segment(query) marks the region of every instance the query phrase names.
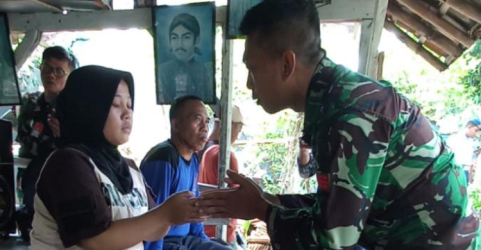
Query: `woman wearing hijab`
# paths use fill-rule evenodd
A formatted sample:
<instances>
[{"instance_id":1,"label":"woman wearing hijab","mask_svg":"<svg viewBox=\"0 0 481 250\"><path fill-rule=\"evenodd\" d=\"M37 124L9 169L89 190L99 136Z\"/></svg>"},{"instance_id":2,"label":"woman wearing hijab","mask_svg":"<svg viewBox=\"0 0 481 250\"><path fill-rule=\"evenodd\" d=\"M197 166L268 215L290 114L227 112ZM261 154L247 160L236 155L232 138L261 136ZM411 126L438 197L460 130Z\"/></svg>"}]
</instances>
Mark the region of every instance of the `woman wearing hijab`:
<instances>
[{"instance_id":1,"label":"woman wearing hijab","mask_svg":"<svg viewBox=\"0 0 481 250\"><path fill-rule=\"evenodd\" d=\"M35 214L31 238L31 249L143 249L142 241L158 240L167 233L171 225L203 221L194 205L193 194L188 192L178 193L161 205L148 211L154 203L148 188L133 161L123 158L116 147L126 142L131 132L134 90L133 78L130 73L97 66L88 66L73 71L68 78L66 86L57 99L57 114L60 124L61 136L61 146L48 157L37 184L37 194L35 198Z\"/></svg>"}]
</instances>

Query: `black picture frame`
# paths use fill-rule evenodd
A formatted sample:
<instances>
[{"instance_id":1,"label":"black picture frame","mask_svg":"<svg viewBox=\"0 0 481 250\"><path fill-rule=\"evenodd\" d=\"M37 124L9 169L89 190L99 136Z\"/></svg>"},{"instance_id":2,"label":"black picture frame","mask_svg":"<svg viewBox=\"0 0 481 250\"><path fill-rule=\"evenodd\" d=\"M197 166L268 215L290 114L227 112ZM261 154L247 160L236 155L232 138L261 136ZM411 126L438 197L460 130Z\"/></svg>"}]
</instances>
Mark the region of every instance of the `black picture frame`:
<instances>
[{"instance_id":1,"label":"black picture frame","mask_svg":"<svg viewBox=\"0 0 481 250\"><path fill-rule=\"evenodd\" d=\"M215 2L206 2L204 3L196 3L174 6L157 6L152 8L152 14L154 41L154 52L157 105L172 104L176 98L186 95L195 95L201 98L205 104L216 104L215 57ZM193 35L194 39L193 49L188 37L184 40L184 35L177 36L177 28L179 27L180 32L186 32L191 31L184 26L186 25L195 30L195 21L200 29L199 36ZM172 28L172 36L170 32L173 20L177 25ZM176 46L182 47L179 51ZM184 41L187 45L184 46Z\"/></svg>"},{"instance_id":2,"label":"black picture frame","mask_svg":"<svg viewBox=\"0 0 481 250\"><path fill-rule=\"evenodd\" d=\"M21 97L18 79L16 70L15 66L16 66L14 55L10 39L10 35L8 19L6 13L0 13L0 106L21 105Z\"/></svg>"},{"instance_id":3,"label":"black picture frame","mask_svg":"<svg viewBox=\"0 0 481 250\"><path fill-rule=\"evenodd\" d=\"M240 24L246 12L255 5L259 4L263 0L228 0L227 12L227 27L226 25L227 33L227 39L239 39L244 38L239 31Z\"/></svg>"}]
</instances>

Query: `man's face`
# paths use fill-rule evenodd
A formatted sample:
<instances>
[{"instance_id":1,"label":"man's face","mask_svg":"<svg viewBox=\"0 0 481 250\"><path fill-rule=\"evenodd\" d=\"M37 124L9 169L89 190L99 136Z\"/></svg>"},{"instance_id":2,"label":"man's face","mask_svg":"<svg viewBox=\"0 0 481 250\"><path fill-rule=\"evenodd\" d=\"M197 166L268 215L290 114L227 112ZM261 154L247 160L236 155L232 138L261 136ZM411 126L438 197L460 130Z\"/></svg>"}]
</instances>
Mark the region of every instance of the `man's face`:
<instances>
[{"instance_id":1,"label":"man's face","mask_svg":"<svg viewBox=\"0 0 481 250\"><path fill-rule=\"evenodd\" d=\"M170 42L172 50L176 58L181 61L186 62L190 60L194 55L196 43L196 38L193 32L189 30L182 25L179 25L173 29L170 35Z\"/></svg>"},{"instance_id":2,"label":"man's face","mask_svg":"<svg viewBox=\"0 0 481 250\"><path fill-rule=\"evenodd\" d=\"M479 131L479 127L477 126L470 126L468 129L467 134L466 132L466 136L470 138L474 138Z\"/></svg>"},{"instance_id":3,"label":"man's face","mask_svg":"<svg viewBox=\"0 0 481 250\"><path fill-rule=\"evenodd\" d=\"M255 101L257 98L257 104L262 106L265 111L272 114L284 109L287 105L283 99L281 93L283 92L282 75L282 66L280 58L276 59L262 47L255 35L248 35L246 39L244 57L244 62L249 72L247 83L247 88L252 90L252 97Z\"/></svg>"},{"instance_id":4,"label":"man's face","mask_svg":"<svg viewBox=\"0 0 481 250\"><path fill-rule=\"evenodd\" d=\"M172 125L174 126L173 132L175 133L177 138L190 148L189 149L196 151L201 150L205 145L208 140L208 129L209 119L207 115L206 109L204 105L201 101L195 100L188 100L184 105L178 118L174 120Z\"/></svg>"},{"instance_id":5,"label":"man's face","mask_svg":"<svg viewBox=\"0 0 481 250\"><path fill-rule=\"evenodd\" d=\"M42 82L45 92L51 94L58 95L62 91L65 86L68 74L71 72L68 61L66 60L59 60L55 58L48 58L42 62L41 69L41 74Z\"/></svg>"}]
</instances>

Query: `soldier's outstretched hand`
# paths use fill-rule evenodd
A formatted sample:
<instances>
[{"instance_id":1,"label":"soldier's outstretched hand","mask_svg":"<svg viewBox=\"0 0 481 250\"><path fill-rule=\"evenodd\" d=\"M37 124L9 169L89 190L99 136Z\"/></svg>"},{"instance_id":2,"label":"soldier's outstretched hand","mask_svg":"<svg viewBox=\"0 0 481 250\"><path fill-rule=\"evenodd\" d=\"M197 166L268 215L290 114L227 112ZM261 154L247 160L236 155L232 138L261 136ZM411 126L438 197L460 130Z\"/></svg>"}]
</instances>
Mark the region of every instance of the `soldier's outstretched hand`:
<instances>
[{"instance_id":1,"label":"soldier's outstretched hand","mask_svg":"<svg viewBox=\"0 0 481 250\"><path fill-rule=\"evenodd\" d=\"M229 178L225 181L232 185L239 185L236 188L216 190L202 193L196 203L199 208L201 213L210 217L217 218L232 218L251 219L258 218L263 220L269 203L263 198L263 192L251 179L229 170L227 173Z\"/></svg>"}]
</instances>

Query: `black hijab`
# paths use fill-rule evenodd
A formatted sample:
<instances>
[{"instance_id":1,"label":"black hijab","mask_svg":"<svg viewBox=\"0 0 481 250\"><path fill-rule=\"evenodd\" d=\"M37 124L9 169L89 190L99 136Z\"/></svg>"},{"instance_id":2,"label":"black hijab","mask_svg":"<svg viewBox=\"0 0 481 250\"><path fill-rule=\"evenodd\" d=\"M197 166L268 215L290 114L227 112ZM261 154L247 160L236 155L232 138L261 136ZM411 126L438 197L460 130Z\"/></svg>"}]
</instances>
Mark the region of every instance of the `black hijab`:
<instances>
[{"instance_id":1,"label":"black hijab","mask_svg":"<svg viewBox=\"0 0 481 250\"><path fill-rule=\"evenodd\" d=\"M60 123L61 147L73 147L87 154L94 162L101 172L107 176L122 194L126 194L131 192L133 187L133 183L129 168L125 160L117 149L117 145L113 145L108 142L104 135L103 130L107 120L112 103L121 80L126 81L132 100L132 109L134 101L134 84L132 75L128 72L97 66L87 66L74 70L69 76L64 90L57 96L56 111L57 116Z\"/></svg>"}]
</instances>

